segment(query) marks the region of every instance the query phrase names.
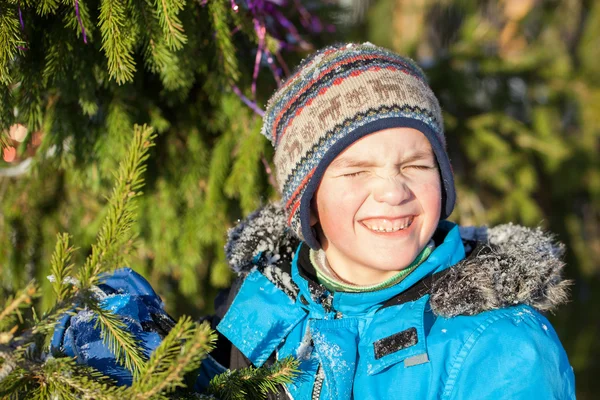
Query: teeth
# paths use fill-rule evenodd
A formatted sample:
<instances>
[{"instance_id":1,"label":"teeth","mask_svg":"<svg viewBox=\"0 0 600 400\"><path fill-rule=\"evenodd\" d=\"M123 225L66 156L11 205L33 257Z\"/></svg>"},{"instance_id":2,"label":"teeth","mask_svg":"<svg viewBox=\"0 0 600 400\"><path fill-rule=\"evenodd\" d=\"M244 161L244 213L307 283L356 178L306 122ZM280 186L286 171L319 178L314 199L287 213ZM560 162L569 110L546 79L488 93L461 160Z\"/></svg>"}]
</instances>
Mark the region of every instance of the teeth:
<instances>
[{"instance_id":1,"label":"teeth","mask_svg":"<svg viewBox=\"0 0 600 400\"><path fill-rule=\"evenodd\" d=\"M364 221L363 224L369 229L376 232L384 232L388 233L395 232L405 229L410 226L413 221L414 217L410 217L401 221L396 220L392 222L388 220L383 220L383 222L377 223L374 221Z\"/></svg>"}]
</instances>

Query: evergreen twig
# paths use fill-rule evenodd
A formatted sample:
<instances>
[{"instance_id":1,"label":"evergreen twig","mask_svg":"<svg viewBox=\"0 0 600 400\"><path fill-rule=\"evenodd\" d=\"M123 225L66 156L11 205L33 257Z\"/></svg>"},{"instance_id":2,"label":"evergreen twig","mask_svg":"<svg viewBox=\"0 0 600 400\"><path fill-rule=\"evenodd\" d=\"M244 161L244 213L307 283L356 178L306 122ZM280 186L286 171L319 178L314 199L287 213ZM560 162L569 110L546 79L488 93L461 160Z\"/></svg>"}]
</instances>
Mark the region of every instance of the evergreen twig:
<instances>
[{"instance_id":1,"label":"evergreen twig","mask_svg":"<svg viewBox=\"0 0 600 400\"><path fill-rule=\"evenodd\" d=\"M59 6L59 0L38 0L37 5L37 12L43 16L51 14L54 14L57 10Z\"/></svg>"},{"instance_id":2,"label":"evergreen twig","mask_svg":"<svg viewBox=\"0 0 600 400\"><path fill-rule=\"evenodd\" d=\"M53 394L62 399L117 400L125 397L127 389L115 386L111 380L100 373L87 366L77 365L74 359L68 358L49 359L43 366L44 379L54 390Z\"/></svg>"},{"instance_id":3,"label":"evergreen twig","mask_svg":"<svg viewBox=\"0 0 600 400\"><path fill-rule=\"evenodd\" d=\"M127 2L119 0L102 0L100 8L100 21L99 26L102 37L102 47L108 60L108 70L110 75L119 85L132 80L135 69L135 61L133 57L133 49L135 42L135 36L127 28L128 24L127 19Z\"/></svg>"},{"instance_id":4,"label":"evergreen twig","mask_svg":"<svg viewBox=\"0 0 600 400\"><path fill-rule=\"evenodd\" d=\"M101 333L100 335L104 343L115 356L116 360L136 376L143 367L145 360L144 355L135 336L131 333L126 325L119 316L110 311L105 309L98 305L92 302L87 305L97 318L94 328L100 327Z\"/></svg>"},{"instance_id":5,"label":"evergreen twig","mask_svg":"<svg viewBox=\"0 0 600 400\"><path fill-rule=\"evenodd\" d=\"M9 137L7 132L5 131L0 131L0 151L4 150L5 148L9 147ZM2 125L3 120L1 123L0 121L0 128Z\"/></svg>"},{"instance_id":6,"label":"evergreen twig","mask_svg":"<svg viewBox=\"0 0 600 400\"><path fill-rule=\"evenodd\" d=\"M0 315L0 330L4 329L15 321L13 319L14 315L19 315L20 309L27 307L32 305L32 300L39 295L39 289L34 282L30 282L25 288L21 290L13 297L9 297L1 308Z\"/></svg>"},{"instance_id":7,"label":"evergreen twig","mask_svg":"<svg viewBox=\"0 0 600 400\"><path fill-rule=\"evenodd\" d=\"M237 82L239 78L239 71L235 48L230 35L230 30L228 22L228 12L226 2L222 1L212 1L207 4L210 12L215 34L216 43L220 51L225 74L232 82Z\"/></svg>"},{"instance_id":8,"label":"evergreen twig","mask_svg":"<svg viewBox=\"0 0 600 400\"><path fill-rule=\"evenodd\" d=\"M9 72L9 64L13 58L17 55L18 50L18 46L22 46L23 42L20 40L19 23L15 8L4 5L0 11L0 83L7 85L12 81ZM2 88L1 90L6 90L6 88Z\"/></svg>"},{"instance_id":9,"label":"evergreen twig","mask_svg":"<svg viewBox=\"0 0 600 400\"><path fill-rule=\"evenodd\" d=\"M291 356L274 363L272 366L264 366L260 368L249 367L232 371L216 376L211 380L207 393L213 395L222 400L264 399L268 393L275 393L278 389L279 385L290 383L299 372L299 362Z\"/></svg>"},{"instance_id":10,"label":"evergreen twig","mask_svg":"<svg viewBox=\"0 0 600 400\"><path fill-rule=\"evenodd\" d=\"M51 259L52 286L57 298L57 302L61 302L70 294L73 282L66 282L73 270L73 265L71 262L71 258L74 248L69 246L69 240L70 236L67 233L57 234L57 241L54 252Z\"/></svg>"},{"instance_id":11,"label":"evergreen twig","mask_svg":"<svg viewBox=\"0 0 600 400\"><path fill-rule=\"evenodd\" d=\"M153 146L154 133L153 129L145 125L141 126L136 125L134 129L134 136L126 158L120 165L117 175L117 183L109 200L109 210L97 236L97 243L92 246L92 254L89 256L79 274L82 289L88 289L99 282L101 273L116 269L120 266L114 263L116 257L122 257L123 247L133 239L131 228L134 222L136 207L132 200L142 194L140 190L143 185L143 174L147 168L144 164L148 157L148 149Z\"/></svg>"},{"instance_id":12,"label":"evergreen twig","mask_svg":"<svg viewBox=\"0 0 600 400\"><path fill-rule=\"evenodd\" d=\"M185 0L154 0L156 11L156 15L162 28L167 45L173 50L179 50L187 42L187 38L184 32L183 26L177 14L185 7Z\"/></svg>"},{"instance_id":13,"label":"evergreen twig","mask_svg":"<svg viewBox=\"0 0 600 400\"><path fill-rule=\"evenodd\" d=\"M188 317L182 317L160 344L155 350L132 387L136 399L144 399L151 398L161 392L170 392L179 387L183 387L183 379L185 374L198 368L203 358L212 350L216 335L210 329L208 324L197 325Z\"/></svg>"}]
</instances>

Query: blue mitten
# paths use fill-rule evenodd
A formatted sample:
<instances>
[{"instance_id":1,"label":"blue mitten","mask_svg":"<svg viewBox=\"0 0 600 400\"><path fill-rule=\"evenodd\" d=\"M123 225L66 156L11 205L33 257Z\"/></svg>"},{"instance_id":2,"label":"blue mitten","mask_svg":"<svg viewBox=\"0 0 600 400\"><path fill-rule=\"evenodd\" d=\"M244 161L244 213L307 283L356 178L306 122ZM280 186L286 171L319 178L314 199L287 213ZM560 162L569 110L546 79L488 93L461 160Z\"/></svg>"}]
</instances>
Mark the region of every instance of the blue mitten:
<instances>
[{"instance_id":1,"label":"blue mitten","mask_svg":"<svg viewBox=\"0 0 600 400\"><path fill-rule=\"evenodd\" d=\"M174 320L164 311L164 304L146 280L140 275L129 268L123 268L104 278L103 283L98 286L101 299L101 306L119 315L129 331L140 341L144 354L148 357L175 324ZM100 334L100 328L93 328L97 320L90 311L84 310L73 316L65 315L56 328L51 343L51 352L55 354L60 353L76 358L79 363L91 366L112 378L120 385L132 385L132 375L126 368L116 362L115 357L103 343Z\"/></svg>"}]
</instances>

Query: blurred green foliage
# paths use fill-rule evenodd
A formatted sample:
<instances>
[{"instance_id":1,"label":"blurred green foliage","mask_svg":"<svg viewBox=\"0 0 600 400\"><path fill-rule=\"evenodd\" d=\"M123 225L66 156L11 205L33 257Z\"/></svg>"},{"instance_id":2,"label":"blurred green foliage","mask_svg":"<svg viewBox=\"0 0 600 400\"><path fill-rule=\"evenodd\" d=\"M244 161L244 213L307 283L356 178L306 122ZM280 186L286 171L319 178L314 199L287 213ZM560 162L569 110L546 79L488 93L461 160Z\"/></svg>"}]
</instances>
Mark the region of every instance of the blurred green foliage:
<instances>
[{"instance_id":1,"label":"blurred green foliage","mask_svg":"<svg viewBox=\"0 0 600 400\"><path fill-rule=\"evenodd\" d=\"M574 280L571 303L551 318L566 349L576 373L578 399L596 398L600 388L600 306L600 107L600 3L586 0L530 0L476 1L378 0L373 3L362 26L356 33L357 39L367 39L413 57L424 67L444 112L449 151L458 182L458 204L452 219L464 225L479 224L493 225L508 221L534 226L539 225L555 233L567 246L567 276Z\"/></svg>"},{"instance_id":2,"label":"blurred green foliage","mask_svg":"<svg viewBox=\"0 0 600 400\"><path fill-rule=\"evenodd\" d=\"M71 0L0 0L0 142L5 152L0 151L0 299L10 296L34 277L41 285L40 309L45 310L54 300L48 278L52 253L58 232L68 232L81 249L73 255L75 265L83 264L107 211L107 201L118 162L123 158L135 124L149 124L159 136L147 162L145 194L139 198L133 250L123 257L129 265L149 279L174 317L185 314L197 317L212 310L212 300L219 289L229 286L232 276L225 262L223 249L228 228L237 220L276 195L269 181L270 142L258 133L262 119L234 93L233 87L259 106L263 105L288 70L314 48L335 37L328 29L335 6L306 0L286 7L276 4L237 4L228 0L212 1L88 0L75 3ZM255 98L251 89L258 45L257 25L266 29ZM289 24L296 26L291 35ZM303 14L296 13L301 4Z\"/></svg>"}]
</instances>

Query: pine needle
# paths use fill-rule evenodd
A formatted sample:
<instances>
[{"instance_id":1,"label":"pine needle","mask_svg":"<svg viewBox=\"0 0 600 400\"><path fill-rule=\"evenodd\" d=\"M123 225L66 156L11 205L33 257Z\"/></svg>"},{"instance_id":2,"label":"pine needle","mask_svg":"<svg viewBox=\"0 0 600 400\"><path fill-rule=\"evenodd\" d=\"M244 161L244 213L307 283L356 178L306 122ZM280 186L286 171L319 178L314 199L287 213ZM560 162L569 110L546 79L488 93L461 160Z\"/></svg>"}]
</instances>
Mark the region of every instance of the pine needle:
<instances>
[{"instance_id":1,"label":"pine needle","mask_svg":"<svg viewBox=\"0 0 600 400\"><path fill-rule=\"evenodd\" d=\"M71 257L74 250L69 244L70 235L63 233L57 235L57 241L54 252L51 259L51 283L57 299L57 302L62 302L71 292L73 284L66 281L71 274L73 269L73 265L71 262Z\"/></svg>"},{"instance_id":2,"label":"pine needle","mask_svg":"<svg viewBox=\"0 0 600 400\"><path fill-rule=\"evenodd\" d=\"M53 390L53 394L60 398L64 399L115 400L124 398L127 388L116 387L112 381L98 372L89 367L77 365L74 359L66 358L61 358L57 359L49 359L45 364L43 369L44 373L44 379Z\"/></svg>"},{"instance_id":3,"label":"pine needle","mask_svg":"<svg viewBox=\"0 0 600 400\"><path fill-rule=\"evenodd\" d=\"M184 32L183 26L178 16L179 12L185 7L185 1L181 0L155 0L155 14L158 19L168 46L173 50L180 50L187 41L187 38Z\"/></svg>"},{"instance_id":4,"label":"pine needle","mask_svg":"<svg viewBox=\"0 0 600 400\"><path fill-rule=\"evenodd\" d=\"M30 282L26 287L18 292L14 297L10 297L7 299L0 312L0 329L4 329L13 323L13 317L20 316L20 311L21 309L32 305L32 300L40 295L38 286L34 282Z\"/></svg>"},{"instance_id":5,"label":"pine needle","mask_svg":"<svg viewBox=\"0 0 600 400\"><path fill-rule=\"evenodd\" d=\"M9 140L10 140L7 132L5 131L0 131L0 151L4 150L5 148L9 147Z\"/></svg>"},{"instance_id":6,"label":"pine needle","mask_svg":"<svg viewBox=\"0 0 600 400\"><path fill-rule=\"evenodd\" d=\"M0 368L0 399L13 399L26 398L24 397L20 397L21 392L27 392L28 386L31 382L30 374L25 369L19 368L10 369L12 370L7 374L2 373L5 368L3 364Z\"/></svg>"},{"instance_id":7,"label":"pine needle","mask_svg":"<svg viewBox=\"0 0 600 400\"><path fill-rule=\"evenodd\" d=\"M18 50L18 46L22 46L24 42L20 41L19 23L15 8L3 5L0 14L0 83L6 85L11 82L11 78L9 74L9 64L13 58L17 55ZM0 90L8 90L5 88L1 88Z\"/></svg>"},{"instance_id":8,"label":"pine needle","mask_svg":"<svg viewBox=\"0 0 600 400\"><path fill-rule=\"evenodd\" d=\"M38 0L37 5L37 12L43 16L51 14L54 14L57 10L59 6L59 0Z\"/></svg>"},{"instance_id":9,"label":"pine needle","mask_svg":"<svg viewBox=\"0 0 600 400\"><path fill-rule=\"evenodd\" d=\"M133 74L135 70L135 61L133 57L133 53L135 41L135 35L128 29L127 12L127 7L128 3L121 0L103 0L100 7L99 26L102 38L102 50L104 51L108 61L108 70L111 78L115 79L118 84L122 84L133 80Z\"/></svg>"},{"instance_id":10,"label":"pine needle","mask_svg":"<svg viewBox=\"0 0 600 400\"><path fill-rule=\"evenodd\" d=\"M236 50L230 35L230 30L228 22L228 11L226 2L222 1L210 1L208 4L209 13L211 14L213 26L215 33L216 44L220 51L223 61L223 68L226 76L233 82L237 82L239 78L239 71L238 62L236 56Z\"/></svg>"},{"instance_id":11,"label":"pine needle","mask_svg":"<svg viewBox=\"0 0 600 400\"><path fill-rule=\"evenodd\" d=\"M274 363L272 366L264 366L260 368L250 367L227 372L216 376L211 381L206 393L213 395L222 400L241 400L249 398L256 399L265 399L268 393L276 393L280 385L290 383L299 372L298 368L299 364L297 360L292 357L288 357Z\"/></svg>"},{"instance_id":12,"label":"pine needle","mask_svg":"<svg viewBox=\"0 0 600 400\"><path fill-rule=\"evenodd\" d=\"M147 399L164 392L171 392L179 387L184 387L183 379L186 373L197 369L200 365L202 359L212 350L216 335L207 324L194 324L189 317L182 317L154 352L132 387L136 399Z\"/></svg>"},{"instance_id":13,"label":"pine needle","mask_svg":"<svg viewBox=\"0 0 600 400\"><path fill-rule=\"evenodd\" d=\"M117 362L122 365L130 371L135 377L143 367L145 361L145 357L140 346L138 340L128 329L126 324L121 320L119 316L110 311L103 308L96 304L87 304L89 309L94 313L97 319L94 328L100 327L101 333L100 335L104 343L114 355Z\"/></svg>"},{"instance_id":14,"label":"pine needle","mask_svg":"<svg viewBox=\"0 0 600 400\"><path fill-rule=\"evenodd\" d=\"M92 252L80 272L79 277L82 289L88 289L99 282L101 273L111 271L121 266L118 262L122 256L124 249L133 239L132 226L135 220L135 204L133 200L140 195L143 184L143 174L147 168L144 163L148 157L148 151L152 147L155 136L153 129L145 125L141 126L135 125L133 139L125 159L120 163L117 175L117 181L110 197L107 216L104 220L97 237L97 243L92 246Z\"/></svg>"}]
</instances>

